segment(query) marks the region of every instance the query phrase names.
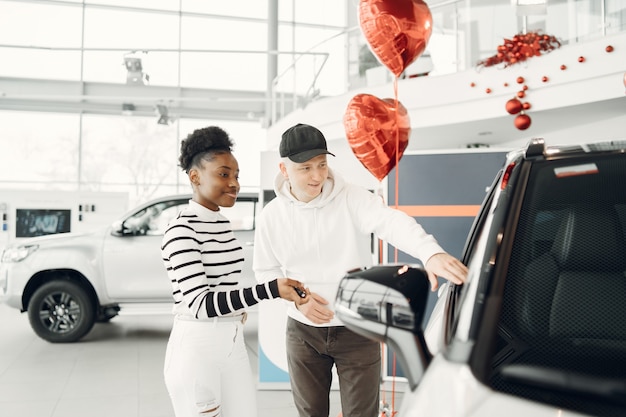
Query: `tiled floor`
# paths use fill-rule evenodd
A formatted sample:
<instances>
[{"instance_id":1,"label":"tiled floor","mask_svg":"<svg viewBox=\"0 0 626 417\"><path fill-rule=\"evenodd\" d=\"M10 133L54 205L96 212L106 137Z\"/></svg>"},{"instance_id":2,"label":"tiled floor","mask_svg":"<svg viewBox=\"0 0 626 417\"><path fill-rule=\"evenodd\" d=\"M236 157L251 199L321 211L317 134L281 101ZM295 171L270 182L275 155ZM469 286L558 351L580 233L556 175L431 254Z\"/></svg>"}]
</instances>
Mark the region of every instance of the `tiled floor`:
<instances>
[{"instance_id":1,"label":"tiled floor","mask_svg":"<svg viewBox=\"0 0 626 417\"><path fill-rule=\"evenodd\" d=\"M0 322L2 329L0 345L0 416L32 417L173 417L172 408L163 382L162 371L163 358L172 320L170 316L120 316L105 324L98 324L81 342L72 344L52 344L39 339L30 328L27 316L0 303ZM289 390L261 390L258 395L259 417L298 417ZM253 369L257 368L257 332L258 314L253 310L246 325L246 337ZM331 396L331 417L339 416L340 410L338 391L332 391ZM400 403L401 394L396 393L394 398L397 409Z\"/></svg>"}]
</instances>

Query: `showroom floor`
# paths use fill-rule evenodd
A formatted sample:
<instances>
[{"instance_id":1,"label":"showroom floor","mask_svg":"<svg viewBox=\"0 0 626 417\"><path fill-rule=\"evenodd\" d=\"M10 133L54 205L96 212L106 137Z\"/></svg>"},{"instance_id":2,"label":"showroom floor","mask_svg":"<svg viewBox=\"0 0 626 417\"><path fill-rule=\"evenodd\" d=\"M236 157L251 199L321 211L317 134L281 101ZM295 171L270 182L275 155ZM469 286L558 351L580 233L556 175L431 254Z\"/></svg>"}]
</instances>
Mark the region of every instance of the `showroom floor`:
<instances>
[{"instance_id":1,"label":"showroom floor","mask_svg":"<svg viewBox=\"0 0 626 417\"><path fill-rule=\"evenodd\" d=\"M107 324L98 324L81 342L72 344L51 344L37 337L30 328L27 316L0 303L0 321L2 328L0 347L0 416L36 417L174 417L162 376L162 366L165 348L171 324L171 316L119 316ZM258 398L259 408L258 417L297 417L290 390L259 390ZM257 341L258 313L253 310L246 325L246 337L253 369L257 369ZM340 415L339 394L334 390L331 394L331 417ZM393 398L397 410L402 395L397 393ZM388 392L384 397L390 402L392 397Z\"/></svg>"}]
</instances>

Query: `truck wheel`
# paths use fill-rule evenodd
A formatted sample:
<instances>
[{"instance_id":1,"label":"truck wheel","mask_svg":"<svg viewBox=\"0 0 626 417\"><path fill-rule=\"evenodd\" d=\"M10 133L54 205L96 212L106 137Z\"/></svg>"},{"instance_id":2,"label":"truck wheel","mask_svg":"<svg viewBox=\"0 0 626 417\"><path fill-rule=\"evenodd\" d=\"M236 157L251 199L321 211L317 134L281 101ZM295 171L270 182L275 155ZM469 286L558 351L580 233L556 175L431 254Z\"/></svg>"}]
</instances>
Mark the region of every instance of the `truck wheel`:
<instances>
[{"instance_id":1,"label":"truck wheel","mask_svg":"<svg viewBox=\"0 0 626 417\"><path fill-rule=\"evenodd\" d=\"M53 343L65 343L78 341L92 329L95 321L95 307L88 293L80 285L67 281L52 281L43 285L35 291L28 305L28 315L31 326L37 335L43 339Z\"/></svg>"}]
</instances>

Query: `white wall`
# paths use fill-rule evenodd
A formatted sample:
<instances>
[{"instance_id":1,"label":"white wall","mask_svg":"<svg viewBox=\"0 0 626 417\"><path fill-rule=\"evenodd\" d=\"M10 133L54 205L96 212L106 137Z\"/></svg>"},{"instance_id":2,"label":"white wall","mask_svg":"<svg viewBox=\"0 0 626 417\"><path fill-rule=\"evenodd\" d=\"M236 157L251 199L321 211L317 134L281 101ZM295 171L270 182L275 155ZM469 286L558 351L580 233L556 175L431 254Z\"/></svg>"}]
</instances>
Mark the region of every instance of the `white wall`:
<instances>
[{"instance_id":1,"label":"white wall","mask_svg":"<svg viewBox=\"0 0 626 417\"><path fill-rule=\"evenodd\" d=\"M33 210L38 209L61 210L70 210L70 232L83 232L107 226L113 221L124 214L128 209L128 193L82 192L11 190L0 190L0 216L2 216L2 224L0 228L0 249L15 241L24 240L16 237L16 209L23 209Z\"/></svg>"}]
</instances>

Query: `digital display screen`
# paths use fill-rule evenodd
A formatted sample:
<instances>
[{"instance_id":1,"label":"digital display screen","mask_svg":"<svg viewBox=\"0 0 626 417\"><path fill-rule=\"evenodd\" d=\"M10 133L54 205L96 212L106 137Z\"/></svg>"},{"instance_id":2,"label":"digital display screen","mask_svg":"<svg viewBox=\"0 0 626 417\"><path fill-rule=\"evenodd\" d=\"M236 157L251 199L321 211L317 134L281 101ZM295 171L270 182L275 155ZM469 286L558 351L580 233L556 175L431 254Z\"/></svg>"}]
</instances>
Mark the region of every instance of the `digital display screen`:
<instances>
[{"instance_id":1,"label":"digital display screen","mask_svg":"<svg viewBox=\"0 0 626 417\"><path fill-rule=\"evenodd\" d=\"M16 238L31 237L70 232L71 228L71 210L67 209L16 209Z\"/></svg>"}]
</instances>

